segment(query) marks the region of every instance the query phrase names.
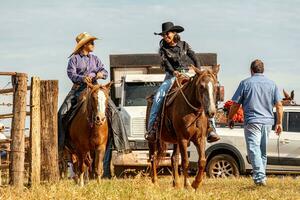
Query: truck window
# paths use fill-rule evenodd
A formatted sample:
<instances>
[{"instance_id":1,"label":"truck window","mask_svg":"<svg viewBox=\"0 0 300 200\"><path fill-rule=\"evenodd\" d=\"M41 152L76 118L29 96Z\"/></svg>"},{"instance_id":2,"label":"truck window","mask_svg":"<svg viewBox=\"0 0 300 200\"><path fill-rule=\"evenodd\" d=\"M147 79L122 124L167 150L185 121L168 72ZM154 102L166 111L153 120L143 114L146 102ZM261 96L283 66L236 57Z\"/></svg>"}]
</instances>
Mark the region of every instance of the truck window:
<instances>
[{"instance_id":1,"label":"truck window","mask_svg":"<svg viewBox=\"0 0 300 200\"><path fill-rule=\"evenodd\" d=\"M288 112L284 112L283 117L282 125L283 127L283 131L287 131L287 118ZM277 116L276 112L272 113L274 114L274 124L272 128L273 131L275 129L275 125L277 120Z\"/></svg>"},{"instance_id":2,"label":"truck window","mask_svg":"<svg viewBox=\"0 0 300 200\"><path fill-rule=\"evenodd\" d=\"M288 131L291 132L300 132L300 112L289 112L288 125Z\"/></svg>"},{"instance_id":3,"label":"truck window","mask_svg":"<svg viewBox=\"0 0 300 200\"><path fill-rule=\"evenodd\" d=\"M152 94L158 89L161 84L160 82L129 82L125 83L124 88L125 97L124 102L125 106L146 106L147 104L147 102L146 97L147 97Z\"/></svg>"}]
</instances>

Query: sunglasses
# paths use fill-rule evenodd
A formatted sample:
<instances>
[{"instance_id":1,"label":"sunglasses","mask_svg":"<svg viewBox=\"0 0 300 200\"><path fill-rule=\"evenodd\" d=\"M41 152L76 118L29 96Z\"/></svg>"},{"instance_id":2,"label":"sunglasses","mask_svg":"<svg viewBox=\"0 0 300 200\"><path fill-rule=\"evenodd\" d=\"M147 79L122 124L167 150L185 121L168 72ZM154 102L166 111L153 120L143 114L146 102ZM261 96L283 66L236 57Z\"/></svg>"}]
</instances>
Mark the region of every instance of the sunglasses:
<instances>
[{"instance_id":1,"label":"sunglasses","mask_svg":"<svg viewBox=\"0 0 300 200\"><path fill-rule=\"evenodd\" d=\"M92 41L87 44L89 44L94 45L94 41Z\"/></svg>"}]
</instances>

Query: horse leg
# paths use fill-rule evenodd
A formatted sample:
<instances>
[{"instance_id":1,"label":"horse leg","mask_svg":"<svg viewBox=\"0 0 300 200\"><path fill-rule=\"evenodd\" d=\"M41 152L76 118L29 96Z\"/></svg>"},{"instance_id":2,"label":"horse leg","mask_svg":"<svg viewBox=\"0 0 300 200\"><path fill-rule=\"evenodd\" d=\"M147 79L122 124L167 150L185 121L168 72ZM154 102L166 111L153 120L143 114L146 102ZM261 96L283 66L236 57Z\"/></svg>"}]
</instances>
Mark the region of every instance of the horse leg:
<instances>
[{"instance_id":1,"label":"horse leg","mask_svg":"<svg viewBox=\"0 0 300 200\"><path fill-rule=\"evenodd\" d=\"M99 145L95 151L95 164L96 170L95 170L96 172L97 182L100 183L102 175L103 175L103 161L105 153L106 147L106 145Z\"/></svg>"},{"instance_id":2,"label":"horse leg","mask_svg":"<svg viewBox=\"0 0 300 200\"><path fill-rule=\"evenodd\" d=\"M84 160L86 156L86 154L79 154L78 158L79 174L79 186L84 186L84 174L86 170L86 166Z\"/></svg>"},{"instance_id":3,"label":"horse leg","mask_svg":"<svg viewBox=\"0 0 300 200\"><path fill-rule=\"evenodd\" d=\"M203 180L204 172L206 164L205 152L206 138L207 137L200 137L202 138L198 138L196 142L194 142L195 145L197 149L199 157L198 162L198 171L194 181L193 180L192 187L195 189L197 189L202 182Z\"/></svg>"},{"instance_id":4,"label":"horse leg","mask_svg":"<svg viewBox=\"0 0 300 200\"><path fill-rule=\"evenodd\" d=\"M184 139L183 139L179 141L180 150L181 154L181 164L183 169L184 181L184 187L187 189L191 187L190 183L188 179L188 167L189 163L188 156L187 147L188 141Z\"/></svg>"},{"instance_id":5,"label":"horse leg","mask_svg":"<svg viewBox=\"0 0 300 200\"><path fill-rule=\"evenodd\" d=\"M176 144L174 144L174 147L171 159L172 169L173 181L173 185L175 188L179 188L180 185L179 180L178 166L179 158L179 146Z\"/></svg>"},{"instance_id":6,"label":"horse leg","mask_svg":"<svg viewBox=\"0 0 300 200\"><path fill-rule=\"evenodd\" d=\"M151 164L151 173L152 183L156 184L158 179L157 176L157 150L156 145L158 144L154 143L149 143L149 157Z\"/></svg>"}]
</instances>

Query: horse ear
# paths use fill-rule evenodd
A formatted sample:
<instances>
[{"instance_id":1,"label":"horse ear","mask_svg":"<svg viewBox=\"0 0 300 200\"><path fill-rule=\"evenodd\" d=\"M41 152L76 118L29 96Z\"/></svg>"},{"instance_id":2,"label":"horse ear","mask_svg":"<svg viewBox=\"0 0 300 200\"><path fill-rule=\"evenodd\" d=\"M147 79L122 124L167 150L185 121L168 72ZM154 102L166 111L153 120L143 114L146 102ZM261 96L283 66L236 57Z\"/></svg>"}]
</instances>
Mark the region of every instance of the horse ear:
<instances>
[{"instance_id":1,"label":"horse ear","mask_svg":"<svg viewBox=\"0 0 300 200\"><path fill-rule=\"evenodd\" d=\"M286 99L289 98L289 94L283 89L283 93Z\"/></svg>"},{"instance_id":2,"label":"horse ear","mask_svg":"<svg viewBox=\"0 0 300 200\"><path fill-rule=\"evenodd\" d=\"M215 75L217 75L220 69L220 64L218 64L213 66L212 65L212 70Z\"/></svg>"},{"instance_id":3,"label":"horse ear","mask_svg":"<svg viewBox=\"0 0 300 200\"><path fill-rule=\"evenodd\" d=\"M191 65L192 69L196 72L195 73L199 74L203 72L202 71L193 65Z\"/></svg>"},{"instance_id":4,"label":"horse ear","mask_svg":"<svg viewBox=\"0 0 300 200\"><path fill-rule=\"evenodd\" d=\"M111 86L113 83L113 81L112 81L108 83L103 86L104 87L109 90L110 90Z\"/></svg>"},{"instance_id":5,"label":"horse ear","mask_svg":"<svg viewBox=\"0 0 300 200\"><path fill-rule=\"evenodd\" d=\"M294 100L294 89L291 93L291 100Z\"/></svg>"}]
</instances>

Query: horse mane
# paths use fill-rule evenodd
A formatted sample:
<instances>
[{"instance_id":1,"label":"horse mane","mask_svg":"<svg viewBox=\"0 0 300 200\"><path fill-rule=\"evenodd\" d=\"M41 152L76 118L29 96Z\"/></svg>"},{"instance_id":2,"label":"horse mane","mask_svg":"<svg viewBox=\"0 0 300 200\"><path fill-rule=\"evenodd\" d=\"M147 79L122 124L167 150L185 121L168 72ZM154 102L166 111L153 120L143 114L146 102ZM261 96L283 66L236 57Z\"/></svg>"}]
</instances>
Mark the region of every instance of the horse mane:
<instances>
[{"instance_id":1,"label":"horse mane","mask_svg":"<svg viewBox=\"0 0 300 200\"><path fill-rule=\"evenodd\" d=\"M201 79L202 81L202 77L207 76L209 76L213 78L215 82L217 81L217 77L213 72L213 70L209 68L205 68L204 70L201 70L200 74L196 73L195 76L191 77L194 79L196 79L196 85L198 85L200 81Z\"/></svg>"}]
</instances>

